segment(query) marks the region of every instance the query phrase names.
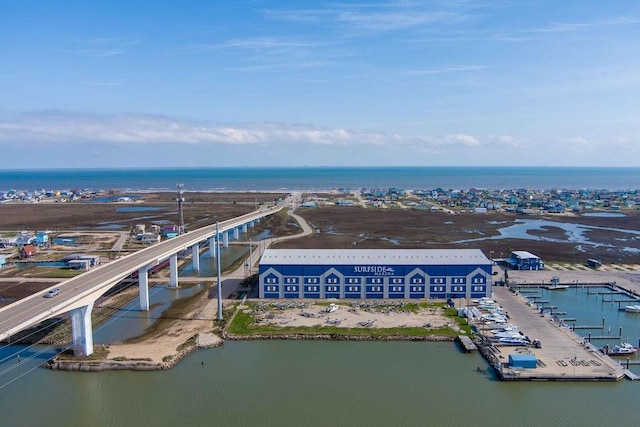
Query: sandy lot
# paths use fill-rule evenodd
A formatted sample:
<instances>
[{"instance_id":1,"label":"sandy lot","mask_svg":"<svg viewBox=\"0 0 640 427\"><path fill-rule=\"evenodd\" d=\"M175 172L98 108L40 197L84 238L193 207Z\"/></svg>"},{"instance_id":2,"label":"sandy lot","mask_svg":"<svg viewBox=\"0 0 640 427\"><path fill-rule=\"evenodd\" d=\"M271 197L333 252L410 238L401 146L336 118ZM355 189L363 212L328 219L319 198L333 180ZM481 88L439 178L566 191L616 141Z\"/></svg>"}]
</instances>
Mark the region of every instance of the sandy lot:
<instances>
[{"instance_id":1,"label":"sandy lot","mask_svg":"<svg viewBox=\"0 0 640 427\"><path fill-rule=\"evenodd\" d=\"M266 303L249 305L240 307L254 314L257 323L288 327L337 326L341 328L364 328L423 327L427 329L434 329L450 325L455 331L458 327L446 317L442 308L431 308L421 309L417 312L412 312L404 308L401 303L391 303L387 305L380 303L369 303L351 304L338 302L338 309L331 313L327 312L327 304L306 303L305 308L291 308L279 309L278 306L288 305L284 303Z\"/></svg>"}]
</instances>

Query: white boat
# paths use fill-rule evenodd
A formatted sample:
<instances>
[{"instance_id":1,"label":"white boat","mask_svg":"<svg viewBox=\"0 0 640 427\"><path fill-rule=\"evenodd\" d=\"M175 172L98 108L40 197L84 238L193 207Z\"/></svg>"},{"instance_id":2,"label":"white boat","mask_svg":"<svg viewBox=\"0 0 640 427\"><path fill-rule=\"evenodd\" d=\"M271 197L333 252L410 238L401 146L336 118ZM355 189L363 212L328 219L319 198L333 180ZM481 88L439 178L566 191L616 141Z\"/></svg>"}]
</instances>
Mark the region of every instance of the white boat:
<instances>
[{"instance_id":1,"label":"white boat","mask_svg":"<svg viewBox=\"0 0 640 427\"><path fill-rule=\"evenodd\" d=\"M332 303L327 307L326 312L328 313L332 313L336 311L339 307L337 304Z\"/></svg>"},{"instance_id":2,"label":"white boat","mask_svg":"<svg viewBox=\"0 0 640 427\"><path fill-rule=\"evenodd\" d=\"M518 337L505 337L499 339L499 343L505 345L521 346L525 346L530 344L530 342L523 337L518 338Z\"/></svg>"},{"instance_id":3,"label":"white boat","mask_svg":"<svg viewBox=\"0 0 640 427\"><path fill-rule=\"evenodd\" d=\"M605 348L605 353L611 356L618 356L631 355L637 353L638 349L633 347L630 343L626 342L614 346L610 349Z\"/></svg>"},{"instance_id":4,"label":"white boat","mask_svg":"<svg viewBox=\"0 0 640 427\"><path fill-rule=\"evenodd\" d=\"M630 306L625 306L625 312L634 313L640 313L640 305L628 305Z\"/></svg>"},{"instance_id":5,"label":"white boat","mask_svg":"<svg viewBox=\"0 0 640 427\"><path fill-rule=\"evenodd\" d=\"M500 338L509 338L520 339L524 339L524 337L520 332L514 331L505 331L503 332L498 332L494 334L495 337Z\"/></svg>"},{"instance_id":6,"label":"white boat","mask_svg":"<svg viewBox=\"0 0 640 427\"><path fill-rule=\"evenodd\" d=\"M544 287L548 290L565 290L570 286L566 285L560 285L559 282L559 278L554 276L551 281L551 285Z\"/></svg>"},{"instance_id":7,"label":"white boat","mask_svg":"<svg viewBox=\"0 0 640 427\"><path fill-rule=\"evenodd\" d=\"M565 290L569 288L569 285L565 285L553 284L545 287L548 290Z\"/></svg>"}]
</instances>

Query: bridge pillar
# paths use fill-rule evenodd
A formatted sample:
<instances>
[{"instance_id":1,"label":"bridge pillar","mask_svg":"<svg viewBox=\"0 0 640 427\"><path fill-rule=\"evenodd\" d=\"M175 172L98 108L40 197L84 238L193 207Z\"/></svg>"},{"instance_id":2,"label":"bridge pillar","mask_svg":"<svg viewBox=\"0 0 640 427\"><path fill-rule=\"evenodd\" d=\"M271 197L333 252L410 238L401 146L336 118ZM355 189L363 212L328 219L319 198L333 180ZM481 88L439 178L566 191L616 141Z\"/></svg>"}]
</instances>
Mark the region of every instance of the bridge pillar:
<instances>
[{"instance_id":1,"label":"bridge pillar","mask_svg":"<svg viewBox=\"0 0 640 427\"><path fill-rule=\"evenodd\" d=\"M192 246L192 264L193 268L196 272L200 270L199 251L199 244L196 243L196 244Z\"/></svg>"},{"instance_id":2,"label":"bridge pillar","mask_svg":"<svg viewBox=\"0 0 640 427\"><path fill-rule=\"evenodd\" d=\"M93 352L93 341L92 330L91 313L93 306L93 302L85 306L70 311L72 326L72 332L73 342L72 347L75 355L84 356L90 356Z\"/></svg>"},{"instance_id":3,"label":"bridge pillar","mask_svg":"<svg viewBox=\"0 0 640 427\"><path fill-rule=\"evenodd\" d=\"M209 250L209 255L212 259L213 258L216 256L216 236L212 236L208 238Z\"/></svg>"},{"instance_id":4,"label":"bridge pillar","mask_svg":"<svg viewBox=\"0 0 640 427\"><path fill-rule=\"evenodd\" d=\"M143 267L138 270L139 294L140 304L140 311L149 311L149 300L148 277L148 271L146 267Z\"/></svg>"},{"instance_id":5,"label":"bridge pillar","mask_svg":"<svg viewBox=\"0 0 640 427\"><path fill-rule=\"evenodd\" d=\"M229 246L229 236L228 232L225 231L223 234L223 246L224 248L228 248Z\"/></svg>"},{"instance_id":6,"label":"bridge pillar","mask_svg":"<svg viewBox=\"0 0 640 427\"><path fill-rule=\"evenodd\" d=\"M169 265L170 271L170 287L177 287L178 285L178 274L177 257L177 253L172 254L169 259L170 261Z\"/></svg>"},{"instance_id":7,"label":"bridge pillar","mask_svg":"<svg viewBox=\"0 0 640 427\"><path fill-rule=\"evenodd\" d=\"M239 240L240 236L240 229L239 227L235 227L233 230L234 234L234 240Z\"/></svg>"},{"instance_id":8,"label":"bridge pillar","mask_svg":"<svg viewBox=\"0 0 640 427\"><path fill-rule=\"evenodd\" d=\"M246 223L242 225L242 231L243 233L247 233L248 229L248 224Z\"/></svg>"},{"instance_id":9,"label":"bridge pillar","mask_svg":"<svg viewBox=\"0 0 640 427\"><path fill-rule=\"evenodd\" d=\"M248 224L249 227L253 228L255 224L256 221L254 219L252 222L251 220Z\"/></svg>"}]
</instances>

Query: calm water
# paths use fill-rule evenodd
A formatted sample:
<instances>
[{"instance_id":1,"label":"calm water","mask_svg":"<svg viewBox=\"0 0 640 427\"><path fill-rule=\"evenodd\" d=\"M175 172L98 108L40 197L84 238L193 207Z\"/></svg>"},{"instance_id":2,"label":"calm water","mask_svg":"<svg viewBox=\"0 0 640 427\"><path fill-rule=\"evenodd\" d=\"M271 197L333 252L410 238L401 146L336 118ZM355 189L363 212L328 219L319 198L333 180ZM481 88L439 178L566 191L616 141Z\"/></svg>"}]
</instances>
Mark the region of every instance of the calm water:
<instances>
[{"instance_id":1,"label":"calm water","mask_svg":"<svg viewBox=\"0 0 640 427\"><path fill-rule=\"evenodd\" d=\"M449 189L480 188L526 188L547 189L551 188L627 190L640 188L640 168L514 167L322 167L256 168L168 168L146 169L91 169L41 170L0 170L0 191L11 189L26 190L55 189L109 189L114 188L136 190L175 191L177 183L183 183L186 191L267 191L326 190L334 188L380 188L431 189L440 187Z\"/></svg>"},{"instance_id":2,"label":"calm water","mask_svg":"<svg viewBox=\"0 0 640 427\"><path fill-rule=\"evenodd\" d=\"M602 287L578 287L560 291L554 291L542 290L537 294L542 295L542 299L550 301L546 306L558 306L554 311L566 312L566 315L558 315L559 318L575 318L576 322L566 322L568 326L578 325L593 326L601 326L604 319L604 328L596 329L575 329L576 333L587 338L590 332L593 337L601 337L611 336L611 339L594 339L593 344L599 348L606 344L612 346L620 342L619 335L622 330L622 341L628 341L636 347L640 345L640 314L626 312L618 310L627 305L640 304L640 301L633 302L615 301L630 299L626 296L617 294L597 295L603 292L610 292L610 288ZM640 375L640 365L631 368ZM640 356L637 354L631 358L637 361ZM533 295L531 292L524 295Z\"/></svg>"},{"instance_id":3,"label":"calm water","mask_svg":"<svg viewBox=\"0 0 640 427\"><path fill-rule=\"evenodd\" d=\"M4 426L48 426L88 425L106 426L143 425L163 426L230 425L290 426L341 425L367 426L376 425L410 425L545 426L552 425L575 426L634 425L640 415L637 384L627 381L612 383L502 383L495 380L480 356L462 354L453 343L378 343L287 341L266 342L227 342L224 347L193 353L172 370L159 372L72 373L43 370L0 390L0 409ZM474 372L478 365L484 369L483 373Z\"/></svg>"}]
</instances>

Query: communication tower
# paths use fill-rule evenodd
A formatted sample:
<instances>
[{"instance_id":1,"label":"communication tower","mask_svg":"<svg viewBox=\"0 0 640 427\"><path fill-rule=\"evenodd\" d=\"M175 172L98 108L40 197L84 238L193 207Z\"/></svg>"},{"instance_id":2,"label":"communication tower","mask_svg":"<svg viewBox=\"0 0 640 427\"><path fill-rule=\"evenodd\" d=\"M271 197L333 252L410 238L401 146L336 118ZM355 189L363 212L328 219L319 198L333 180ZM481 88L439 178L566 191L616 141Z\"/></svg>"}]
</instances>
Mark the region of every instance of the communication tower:
<instances>
[{"instance_id":1,"label":"communication tower","mask_svg":"<svg viewBox=\"0 0 640 427\"><path fill-rule=\"evenodd\" d=\"M184 234L184 224L183 207L183 203L185 199L183 195L183 190L184 184L177 184L177 196L176 200L178 204L178 235Z\"/></svg>"}]
</instances>

